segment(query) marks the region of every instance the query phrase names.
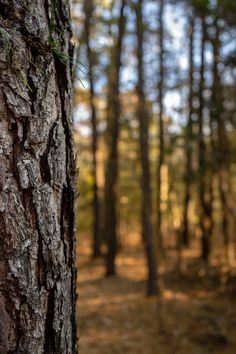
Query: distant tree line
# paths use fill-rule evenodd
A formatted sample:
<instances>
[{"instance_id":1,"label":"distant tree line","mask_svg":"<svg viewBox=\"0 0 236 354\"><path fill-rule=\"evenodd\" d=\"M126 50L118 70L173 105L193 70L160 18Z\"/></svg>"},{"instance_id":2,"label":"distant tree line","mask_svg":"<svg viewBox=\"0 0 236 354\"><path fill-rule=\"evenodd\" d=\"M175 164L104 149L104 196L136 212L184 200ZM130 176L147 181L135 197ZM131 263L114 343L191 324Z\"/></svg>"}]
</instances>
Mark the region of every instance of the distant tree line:
<instances>
[{"instance_id":1,"label":"distant tree line","mask_svg":"<svg viewBox=\"0 0 236 354\"><path fill-rule=\"evenodd\" d=\"M236 24L235 20L236 2L232 0L152 1L101 1L85 0L82 8L78 3L74 3L75 30L80 34L79 52L78 57L83 69L78 74L84 85L78 84L75 89L79 116L81 129L79 138L81 149L89 148L82 159L82 166L86 165L81 187L81 202L86 210L88 204L92 203L93 245L93 257L101 256L105 244L106 266L106 276L116 275L116 256L126 237L135 227L141 233L147 260L148 278L147 293L151 295L159 292L157 268L170 244L179 249L198 243L201 257L204 261L209 262L220 253L221 261L228 265L235 260L236 241L235 232L236 221L235 217L236 139L236 45Z\"/></svg>"}]
</instances>

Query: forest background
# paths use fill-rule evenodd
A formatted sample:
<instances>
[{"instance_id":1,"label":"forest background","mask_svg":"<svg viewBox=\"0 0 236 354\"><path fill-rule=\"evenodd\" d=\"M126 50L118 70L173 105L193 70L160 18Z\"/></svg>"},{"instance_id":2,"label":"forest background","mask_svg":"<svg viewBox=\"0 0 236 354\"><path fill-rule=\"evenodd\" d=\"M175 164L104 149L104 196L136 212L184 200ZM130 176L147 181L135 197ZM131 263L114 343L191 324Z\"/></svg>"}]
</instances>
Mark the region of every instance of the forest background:
<instances>
[{"instance_id":1,"label":"forest background","mask_svg":"<svg viewBox=\"0 0 236 354\"><path fill-rule=\"evenodd\" d=\"M104 352L125 350L131 353L160 353L176 353L234 353L236 346L234 335L235 302L236 216L235 212L236 146L236 3L232 0L194 0L98 1L73 1L74 38L78 43L78 63L75 91L75 139L78 147L79 183L79 232L81 291L80 328L81 345L85 352ZM148 300L144 298L145 288L146 281L146 294L158 296ZM123 348L117 337L124 335ZM174 337L174 342L169 345L170 332ZM125 318L126 311L130 311L129 319ZM157 323L149 333L151 323ZM128 328L119 329L126 322ZM107 337L111 328L113 335ZM197 318L199 326L194 326Z\"/></svg>"}]
</instances>

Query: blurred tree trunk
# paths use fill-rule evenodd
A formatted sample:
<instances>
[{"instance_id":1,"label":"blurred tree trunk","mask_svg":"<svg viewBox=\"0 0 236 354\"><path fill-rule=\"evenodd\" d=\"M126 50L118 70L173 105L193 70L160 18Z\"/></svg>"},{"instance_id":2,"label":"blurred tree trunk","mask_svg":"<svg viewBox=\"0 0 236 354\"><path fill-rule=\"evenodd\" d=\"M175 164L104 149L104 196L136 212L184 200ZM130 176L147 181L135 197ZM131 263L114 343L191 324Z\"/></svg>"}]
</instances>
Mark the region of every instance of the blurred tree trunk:
<instances>
[{"instance_id":1,"label":"blurred tree trunk","mask_svg":"<svg viewBox=\"0 0 236 354\"><path fill-rule=\"evenodd\" d=\"M227 176L229 172L228 169L228 141L225 124L224 117L224 108L222 87L221 78L219 70L220 58L220 30L219 19L216 14L214 23L215 35L212 41L213 51L213 74L212 97L212 108L211 112L212 116L213 132L215 151L214 155L216 170L218 176L220 197L221 204L222 218L222 226L223 238L225 246L225 250L226 260L228 261L229 233L228 216L228 212L227 199L226 192L228 188L228 180Z\"/></svg>"},{"instance_id":2,"label":"blurred tree trunk","mask_svg":"<svg viewBox=\"0 0 236 354\"><path fill-rule=\"evenodd\" d=\"M137 87L138 99L138 107L137 114L140 127L140 150L142 174L142 190L143 194L142 207L142 228L143 238L146 250L148 266L148 282L147 295L154 295L158 293L157 272L156 254L154 245L152 224L151 221L151 199L150 176L149 149L149 145L148 141L149 137L149 119L147 110L144 89L144 76L143 59L144 55L143 50L143 4L142 0L138 0L136 8L137 24L136 28L137 32L138 48L137 47L138 67L138 83Z\"/></svg>"},{"instance_id":3,"label":"blurred tree trunk","mask_svg":"<svg viewBox=\"0 0 236 354\"><path fill-rule=\"evenodd\" d=\"M27 2L27 7L24 0L18 0L14 7L11 1L1 1L0 36L0 174L0 353L9 353L24 354L28 353L39 354L45 353L54 354L76 353L75 298L76 279L75 262L75 243L74 228L75 224L74 203L75 194L74 187L75 166L72 139L72 115L71 98L72 92L71 61L69 55L73 56L73 49L70 43L71 35L69 1L63 0L59 2L39 1Z\"/></svg>"},{"instance_id":4,"label":"blurred tree trunk","mask_svg":"<svg viewBox=\"0 0 236 354\"><path fill-rule=\"evenodd\" d=\"M111 60L108 76L109 83L108 92L108 105L107 134L107 142L108 156L106 165L104 194L105 204L105 238L108 246L106 262L106 272L107 276L113 275L116 273L115 266L115 258L117 251L117 217L116 213L117 195L118 150L119 125L121 108L120 107L119 89L120 83L121 56L123 39L125 31L125 23L126 21L124 11L126 3L126 0L122 0L120 9L120 13L118 27L118 37L113 49L112 47Z\"/></svg>"},{"instance_id":5,"label":"blurred tree trunk","mask_svg":"<svg viewBox=\"0 0 236 354\"><path fill-rule=\"evenodd\" d=\"M205 72L205 46L207 38L207 32L205 20L205 16L202 14L201 21L201 28L202 32L201 45L201 63L200 72L199 95L198 124L199 125L198 138L198 152L199 174L199 192L200 212L199 214L200 218L201 240L201 251L203 260L208 260L211 248L211 237L213 221L212 220L212 194L213 190L212 181L212 169L210 165L208 165L206 160L207 152L204 135L204 111L205 105L204 98L205 80L204 76Z\"/></svg>"},{"instance_id":6,"label":"blurred tree trunk","mask_svg":"<svg viewBox=\"0 0 236 354\"><path fill-rule=\"evenodd\" d=\"M94 8L94 0L84 0L84 12L85 16L84 27L84 31L86 46L88 62L88 76L90 88L90 98L89 96L90 104L91 115L92 137L92 153L93 159L92 164L93 168L92 172L93 178L93 258L101 256L101 251L100 247L101 243L100 220L100 208L98 188L97 175L97 150L98 142L97 121L97 117L95 103L95 97L93 73L93 55L90 44L91 30L91 24Z\"/></svg>"},{"instance_id":7,"label":"blurred tree trunk","mask_svg":"<svg viewBox=\"0 0 236 354\"><path fill-rule=\"evenodd\" d=\"M183 221L182 240L184 245L189 245L189 205L191 196L192 174L193 176L192 165L192 155L193 133L193 124L192 120L193 108L193 81L194 61L193 57L194 53L193 54L194 42L193 44L194 36L194 19L192 14L189 21L189 84L188 107L188 120L186 128L185 146L186 160L185 174L184 178L185 188L184 207L183 216Z\"/></svg>"},{"instance_id":8,"label":"blurred tree trunk","mask_svg":"<svg viewBox=\"0 0 236 354\"><path fill-rule=\"evenodd\" d=\"M159 46L160 50L159 59L159 81L158 85L159 103L159 156L157 168L157 237L160 251L163 251L162 226L161 219L162 218L161 211L161 174L162 168L164 161L164 142L163 119L163 95L164 73L164 45L163 22L164 0L160 0L159 17Z\"/></svg>"}]
</instances>

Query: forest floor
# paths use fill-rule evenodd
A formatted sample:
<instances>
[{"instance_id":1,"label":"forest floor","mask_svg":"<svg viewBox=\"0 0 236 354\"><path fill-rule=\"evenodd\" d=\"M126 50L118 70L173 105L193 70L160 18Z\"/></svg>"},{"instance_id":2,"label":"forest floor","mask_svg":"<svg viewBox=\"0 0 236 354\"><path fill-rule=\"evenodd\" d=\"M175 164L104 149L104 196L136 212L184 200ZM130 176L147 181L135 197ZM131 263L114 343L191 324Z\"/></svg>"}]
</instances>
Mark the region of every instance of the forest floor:
<instances>
[{"instance_id":1,"label":"forest floor","mask_svg":"<svg viewBox=\"0 0 236 354\"><path fill-rule=\"evenodd\" d=\"M180 276L176 270L176 254L170 250L166 253L166 258L160 269L162 296L149 298L145 296L146 279L146 267L142 251L135 249L120 254L117 259L118 276L106 278L103 259L91 260L91 250L87 240L82 238L79 245L78 284L78 325L80 354L222 354L236 354L236 281L234 276L229 279L228 274L224 269L202 264L196 256L196 252L185 250L182 254L182 275Z\"/></svg>"}]
</instances>

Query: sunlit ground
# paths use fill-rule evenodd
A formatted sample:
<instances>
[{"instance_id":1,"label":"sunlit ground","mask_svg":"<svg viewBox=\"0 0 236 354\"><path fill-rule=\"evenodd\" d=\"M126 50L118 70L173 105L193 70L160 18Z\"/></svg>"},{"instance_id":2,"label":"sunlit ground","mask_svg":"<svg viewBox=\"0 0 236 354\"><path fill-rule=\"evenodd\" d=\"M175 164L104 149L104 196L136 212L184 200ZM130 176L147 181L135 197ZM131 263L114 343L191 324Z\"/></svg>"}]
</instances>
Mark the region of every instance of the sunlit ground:
<instances>
[{"instance_id":1,"label":"sunlit ground","mask_svg":"<svg viewBox=\"0 0 236 354\"><path fill-rule=\"evenodd\" d=\"M142 250L138 247L131 246L128 253L123 253L117 258L118 276L113 278L104 278L104 268L102 260L91 261L91 251L88 238L81 235L79 245L79 256L78 291L79 295L78 308L78 320L79 346L81 354L121 354L125 353L134 354L220 354L236 354L236 282L234 276L230 281L227 274L222 274L218 268L204 266L196 258L197 250L182 252L182 277L178 275L177 258L175 252L171 251L167 252L165 261L162 265L160 271L162 295L159 299L145 297L145 285L146 270Z\"/></svg>"}]
</instances>

